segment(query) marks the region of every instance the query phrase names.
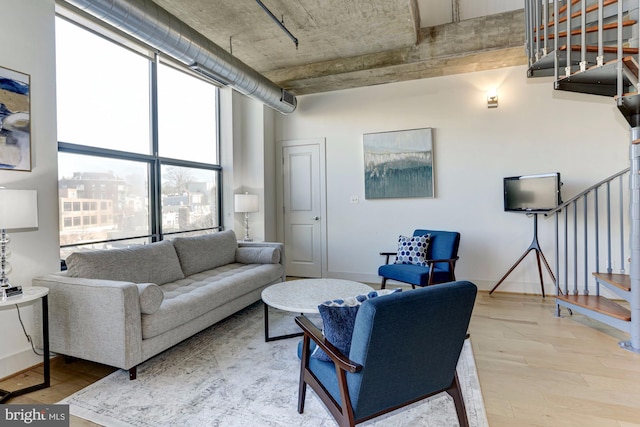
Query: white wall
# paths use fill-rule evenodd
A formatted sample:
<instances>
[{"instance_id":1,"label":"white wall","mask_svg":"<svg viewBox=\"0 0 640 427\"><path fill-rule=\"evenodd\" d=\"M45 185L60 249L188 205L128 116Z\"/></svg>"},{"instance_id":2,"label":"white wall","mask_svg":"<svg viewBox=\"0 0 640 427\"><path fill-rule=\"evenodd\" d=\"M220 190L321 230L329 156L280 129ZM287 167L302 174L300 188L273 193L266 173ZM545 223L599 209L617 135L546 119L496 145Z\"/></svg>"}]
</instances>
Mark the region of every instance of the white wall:
<instances>
[{"instance_id":1,"label":"white wall","mask_svg":"<svg viewBox=\"0 0 640 427\"><path fill-rule=\"evenodd\" d=\"M224 202L223 223L226 229L232 228L240 240L244 235L244 214L234 212L233 195L246 192L258 195L260 212L249 213L249 235L256 241L265 241L266 225L273 222L270 212L275 210L269 199L265 200L265 189L274 185L265 178L267 160L269 165L273 164L273 113L261 103L228 88L220 90L221 128L221 144L223 175L223 188Z\"/></svg>"},{"instance_id":2,"label":"white wall","mask_svg":"<svg viewBox=\"0 0 640 427\"><path fill-rule=\"evenodd\" d=\"M272 166L275 161L275 112L261 103L230 89L226 88L220 90L221 128L221 147L223 174L223 189L224 201L223 224L227 229L232 228L240 240L244 235L244 214L235 213L233 207L233 194L248 192L259 196L259 212L249 214L250 237L256 241L275 241L275 195L275 180L275 170Z\"/></svg>"},{"instance_id":3,"label":"white wall","mask_svg":"<svg viewBox=\"0 0 640 427\"><path fill-rule=\"evenodd\" d=\"M382 85L298 97L298 110L293 115L276 117L276 140L283 140L325 137L327 142L327 241L328 275L332 277L378 282L377 269L383 260L378 251L395 250L398 234L410 234L416 227L461 231L460 260L456 268L457 278L472 280L485 290L490 290L531 243L533 220L521 214L503 212L502 178L506 176L560 171L564 182L563 193L565 199L628 166L629 128L611 98L554 91L551 78L527 79L525 66ZM433 127L435 161L434 165L436 198L365 200L362 134L367 133L418 128ZM535 257L531 253L500 287L500 291L540 293ZM553 260L553 222L541 218L539 234L541 246L549 261ZM489 110L486 105L486 91L497 87L500 107ZM350 195L359 196L360 204L349 204ZM549 278L545 276L547 292L553 290Z\"/></svg>"},{"instance_id":4,"label":"white wall","mask_svg":"<svg viewBox=\"0 0 640 427\"><path fill-rule=\"evenodd\" d=\"M0 170L0 185L7 188L34 189L38 191L39 226L37 231L14 232L10 243L13 272L10 277L13 284L30 286L33 277L59 270L58 215L57 190L57 164L54 32L54 0L2 0L2 24L0 28L0 37L4 42L0 44L0 66L31 75L31 103L32 172L23 172ZM0 378L41 362L42 358L34 355L20 327L15 308L0 309L0 323L2 330L0 344ZM20 309L29 333L33 333L33 314L32 305Z\"/></svg>"}]
</instances>

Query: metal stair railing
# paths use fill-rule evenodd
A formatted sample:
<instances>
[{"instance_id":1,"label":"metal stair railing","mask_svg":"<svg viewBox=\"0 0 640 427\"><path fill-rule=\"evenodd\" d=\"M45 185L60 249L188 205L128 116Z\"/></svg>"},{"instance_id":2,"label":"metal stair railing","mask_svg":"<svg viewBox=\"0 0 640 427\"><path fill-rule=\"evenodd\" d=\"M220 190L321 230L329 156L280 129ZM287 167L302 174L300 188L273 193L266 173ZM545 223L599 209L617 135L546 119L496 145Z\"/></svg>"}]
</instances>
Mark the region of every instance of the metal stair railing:
<instances>
[{"instance_id":1,"label":"metal stair railing","mask_svg":"<svg viewBox=\"0 0 640 427\"><path fill-rule=\"evenodd\" d=\"M621 317L622 321L609 323L631 335L630 341L620 343L623 348L640 353L640 94L638 88L640 77L640 53L639 42L640 0L525 0L525 47L529 60L528 77L554 76L554 89L615 97L617 107L630 125L631 142L630 151L630 173L626 170L594 186L563 204L548 215L554 215L556 224L556 272L557 314L560 315L560 302L567 308L593 300L609 305L608 299L599 297L600 283L590 277L589 272L614 271L616 261L621 272L625 272L628 265L630 289L623 287L622 292L614 291L629 301L630 309ZM614 208L620 211L620 219L613 223L611 216L611 199L617 197L619 205ZM601 239L601 212L607 212L605 237ZM616 180L620 180L619 196L612 196L611 187ZM623 180L628 182L628 198L624 199ZM592 318L608 323L602 316L591 311ZM607 252L606 261L601 265L600 253ZM631 261L624 260L627 247ZM601 197L602 190L606 192L606 204ZM614 247L614 237L620 249ZM562 227L564 239L559 235ZM588 296L593 292L595 297Z\"/></svg>"},{"instance_id":2,"label":"metal stair railing","mask_svg":"<svg viewBox=\"0 0 640 427\"><path fill-rule=\"evenodd\" d=\"M591 294L600 295L600 283L592 277L592 273L606 272L624 274L628 264L627 257L629 241L629 225L628 220L629 198L624 196L628 194L629 167L605 179L581 192L544 215L548 217L553 215L555 219L555 261L556 295L582 294L587 295Z\"/></svg>"},{"instance_id":3,"label":"metal stair railing","mask_svg":"<svg viewBox=\"0 0 640 427\"><path fill-rule=\"evenodd\" d=\"M601 67L610 62L620 63L624 57L632 55L636 61L640 64L640 50L638 50L638 27L640 0L525 0L525 47L529 62L529 75L533 77L537 71L541 75L554 76L557 82L594 67ZM594 94L623 96L626 86L621 67L617 67L610 79L601 83L612 87L604 93L594 92Z\"/></svg>"}]
</instances>

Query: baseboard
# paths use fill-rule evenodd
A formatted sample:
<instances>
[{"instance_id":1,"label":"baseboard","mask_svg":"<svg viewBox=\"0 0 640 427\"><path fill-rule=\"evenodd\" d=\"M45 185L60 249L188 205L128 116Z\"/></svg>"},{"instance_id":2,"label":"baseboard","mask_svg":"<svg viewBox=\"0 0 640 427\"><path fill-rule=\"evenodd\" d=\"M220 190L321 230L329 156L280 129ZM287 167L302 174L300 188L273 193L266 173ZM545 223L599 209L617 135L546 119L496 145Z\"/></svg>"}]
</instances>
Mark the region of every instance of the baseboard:
<instances>
[{"instance_id":1,"label":"baseboard","mask_svg":"<svg viewBox=\"0 0 640 427\"><path fill-rule=\"evenodd\" d=\"M539 295L541 294L539 282L520 282L504 281L496 291L497 292ZM377 275L345 272L327 271L322 277L356 281L369 284L375 287L381 283L381 278ZM490 291L496 285L496 281L467 278L459 278L459 280L467 280L473 282L477 286L480 291ZM553 283L545 283L545 293L548 295L556 295ZM406 284L389 280L386 287L393 286L406 286Z\"/></svg>"},{"instance_id":2,"label":"baseboard","mask_svg":"<svg viewBox=\"0 0 640 427\"><path fill-rule=\"evenodd\" d=\"M373 285L381 283L381 278L377 275L357 273L340 272L332 271L326 271L323 277L337 279L350 280L368 284Z\"/></svg>"},{"instance_id":3,"label":"baseboard","mask_svg":"<svg viewBox=\"0 0 640 427\"><path fill-rule=\"evenodd\" d=\"M28 348L21 351L4 357L0 359L0 379L4 379L15 375L21 372L29 369L43 362L43 357L34 354L31 348Z\"/></svg>"}]
</instances>

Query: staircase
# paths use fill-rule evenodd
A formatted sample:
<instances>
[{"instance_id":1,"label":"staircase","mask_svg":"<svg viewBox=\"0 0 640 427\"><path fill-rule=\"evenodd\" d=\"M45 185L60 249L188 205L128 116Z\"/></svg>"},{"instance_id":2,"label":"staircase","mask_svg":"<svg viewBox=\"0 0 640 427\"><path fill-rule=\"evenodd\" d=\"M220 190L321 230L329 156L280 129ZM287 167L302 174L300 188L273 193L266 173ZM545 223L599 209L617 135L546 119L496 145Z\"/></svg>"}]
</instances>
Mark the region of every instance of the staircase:
<instances>
[{"instance_id":1,"label":"staircase","mask_svg":"<svg viewBox=\"0 0 640 427\"><path fill-rule=\"evenodd\" d=\"M525 45L529 60L528 77L554 76L554 89L613 97L620 112L630 125L630 167L598 183L566 202L550 213L555 218L556 234L556 303L558 316L562 307L585 315L630 334L630 340L619 343L623 348L640 353L640 96L638 92L640 61L638 45L640 0L525 0Z\"/></svg>"}]
</instances>

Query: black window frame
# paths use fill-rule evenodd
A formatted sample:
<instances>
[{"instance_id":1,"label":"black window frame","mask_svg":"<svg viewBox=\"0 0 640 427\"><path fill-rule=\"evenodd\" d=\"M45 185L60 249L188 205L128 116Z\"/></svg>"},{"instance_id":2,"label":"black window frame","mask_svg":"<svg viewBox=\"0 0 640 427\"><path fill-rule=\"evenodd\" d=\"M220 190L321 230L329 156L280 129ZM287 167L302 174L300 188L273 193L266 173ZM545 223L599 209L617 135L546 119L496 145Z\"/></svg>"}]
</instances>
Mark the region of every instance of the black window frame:
<instances>
[{"instance_id":1,"label":"black window frame","mask_svg":"<svg viewBox=\"0 0 640 427\"><path fill-rule=\"evenodd\" d=\"M148 239L152 242L164 240L166 236L170 236L198 232L222 230L222 202L223 198L222 179L220 131L220 87L212 81L194 73L187 68L175 63L169 59L156 52L152 57L139 52L146 47L140 46L136 49L132 49L118 41L116 37L110 37L64 16L57 15L58 18L62 18L81 29L100 36L122 48L146 58L149 62L149 73L150 97L149 101L150 115L150 154L144 154L84 145L62 141L58 140L58 153L65 153L142 163L147 164L149 193L149 234L131 236L123 238L88 241L60 245L61 249L140 239ZM159 156L158 135L158 68L161 61L163 66L169 66L190 76L201 80L215 87L215 109L216 133L215 137L216 163L206 163ZM162 194L161 171L162 166L171 166L189 168L214 172L216 185L217 226L168 232L163 232L162 225Z\"/></svg>"}]
</instances>

